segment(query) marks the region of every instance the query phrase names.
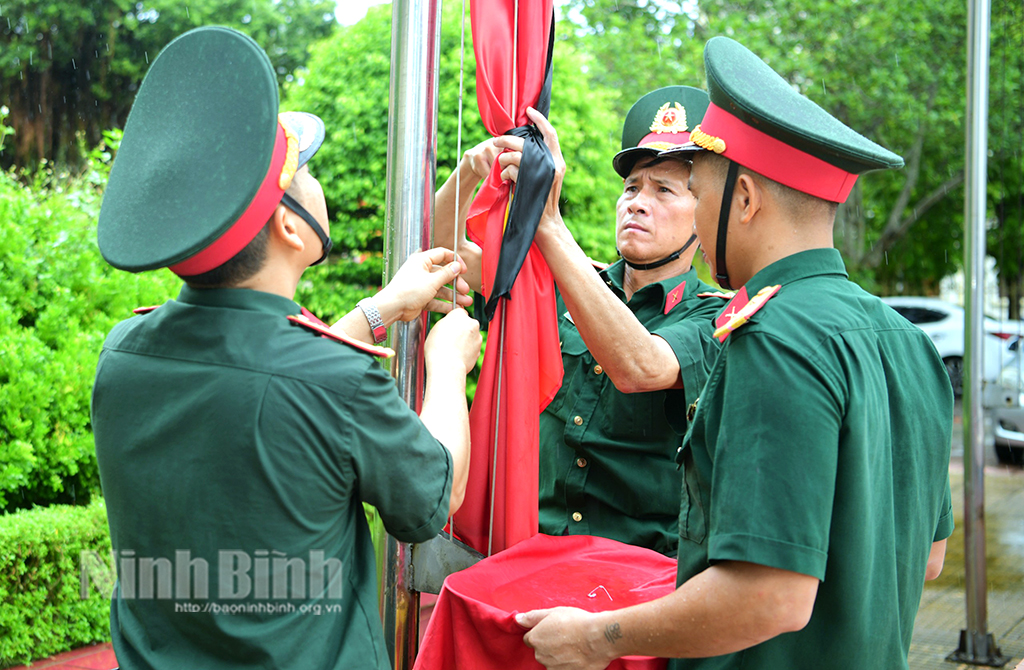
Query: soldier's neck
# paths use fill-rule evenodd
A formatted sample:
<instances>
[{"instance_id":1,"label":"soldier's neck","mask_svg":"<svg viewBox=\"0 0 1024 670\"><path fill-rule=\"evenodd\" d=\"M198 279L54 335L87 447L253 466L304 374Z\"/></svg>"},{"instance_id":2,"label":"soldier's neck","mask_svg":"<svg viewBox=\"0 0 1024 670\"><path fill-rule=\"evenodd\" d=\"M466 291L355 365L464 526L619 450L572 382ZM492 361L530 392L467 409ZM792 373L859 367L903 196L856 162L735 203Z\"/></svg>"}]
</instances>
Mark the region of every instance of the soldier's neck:
<instances>
[{"instance_id":1,"label":"soldier's neck","mask_svg":"<svg viewBox=\"0 0 1024 670\"><path fill-rule=\"evenodd\" d=\"M666 279L684 274L691 269L692 258L683 257L658 268L647 270L638 270L626 265L624 269L623 288L627 302L632 298L633 294L646 286Z\"/></svg>"}]
</instances>

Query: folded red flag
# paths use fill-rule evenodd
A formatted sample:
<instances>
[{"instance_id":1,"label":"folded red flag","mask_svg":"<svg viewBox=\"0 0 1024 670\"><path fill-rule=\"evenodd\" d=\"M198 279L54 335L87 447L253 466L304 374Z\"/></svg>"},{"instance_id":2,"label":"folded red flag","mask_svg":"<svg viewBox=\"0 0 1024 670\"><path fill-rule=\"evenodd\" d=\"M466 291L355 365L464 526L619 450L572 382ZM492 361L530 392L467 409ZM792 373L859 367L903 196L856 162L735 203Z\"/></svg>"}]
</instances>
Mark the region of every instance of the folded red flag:
<instances>
[{"instance_id":1,"label":"folded red flag","mask_svg":"<svg viewBox=\"0 0 1024 670\"><path fill-rule=\"evenodd\" d=\"M442 670L533 669L542 667L534 660L534 652L522 641L526 631L513 620L516 613L558 606L570 606L594 612L618 609L663 597L675 589L676 561L654 551L592 536L554 536L537 535L446 579L428 626L414 668L418 670ZM625 657L608 665L613 670L662 670L667 660L643 657Z\"/></svg>"}]
</instances>

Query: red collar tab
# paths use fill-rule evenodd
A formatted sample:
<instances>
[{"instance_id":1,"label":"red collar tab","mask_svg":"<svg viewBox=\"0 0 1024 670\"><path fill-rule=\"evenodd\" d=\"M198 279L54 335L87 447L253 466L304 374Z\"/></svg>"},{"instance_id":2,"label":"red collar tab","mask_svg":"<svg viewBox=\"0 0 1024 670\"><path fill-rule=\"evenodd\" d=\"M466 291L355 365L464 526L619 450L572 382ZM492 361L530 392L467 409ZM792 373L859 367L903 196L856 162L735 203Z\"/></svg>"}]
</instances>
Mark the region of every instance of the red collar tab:
<instances>
[{"instance_id":1,"label":"red collar tab","mask_svg":"<svg viewBox=\"0 0 1024 670\"><path fill-rule=\"evenodd\" d=\"M704 149L713 151L771 179L801 192L833 202L844 203L858 177L823 160L793 147L745 123L711 102L701 122L691 133L691 140Z\"/></svg>"},{"instance_id":2,"label":"red collar tab","mask_svg":"<svg viewBox=\"0 0 1024 670\"><path fill-rule=\"evenodd\" d=\"M147 314L147 313L151 312L159 307L159 305L155 306L140 307L133 309L133 313L137 315Z\"/></svg>"},{"instance_id":3,"label":"red collar tab","mask_svg":"<svg viewBox=\"0 0 1024 670\"><path fill-rule=\"evenodd\" d=\"M745 286L740 289L715 321L716 329L713 336L723 343L730 333L743 325L773 296L777 293L781 285L763 287L753 298L748 300L747 293Z\"/></svg>"},{"instance_id":4,"label":"red collar tab","mask_svg":"<svg viewBox=\"0 0 1024 670\"><path fill-rule=\"evenodd\" d=\"M601 262L588 257L588 259L591 264L598 272L602 272L609 267L608 263Z\"/></svg>"},{"instance_id":5,"label":"red collar tab","mask_svg":"<svg viewBox=\"0 0 1024 670\"><path fill-rule=\"evenodd\" d=\"M189 258L169 267L171 271L180 276L191 276L203 274L218 267L235 256L251 242L265 225L279 203L295 172L293 165L298 152L298 142L293 133L278 122L274 150L267 173L253 199L234 224L212 243Z\"/></svg>"},{"instance_id":6,"label":"red collar tab","mask_svg":"<svg viewBox=\"0 0 1024 670\"><path fill-rule=\"evenodd\" d=\"M678 285L666 294L664 311L663 313L667 315L673 308L681 302L685 289L686 282L685 280Z\"/></svg>"},{"instance_id":7,"label":"red collar tab","mask_svg":"<svg viewBox=\"0 0 1024 670\"><path fill-rule=\"evenodd\" d=\"M396 353L389 348L370 345L333 330L320 323L315 322L308 317L301 315L290 315L286 318L293 323L318 333L326 338L347 344L366 353L383 358L392 358Z\"/></svg>"}]
</instances>

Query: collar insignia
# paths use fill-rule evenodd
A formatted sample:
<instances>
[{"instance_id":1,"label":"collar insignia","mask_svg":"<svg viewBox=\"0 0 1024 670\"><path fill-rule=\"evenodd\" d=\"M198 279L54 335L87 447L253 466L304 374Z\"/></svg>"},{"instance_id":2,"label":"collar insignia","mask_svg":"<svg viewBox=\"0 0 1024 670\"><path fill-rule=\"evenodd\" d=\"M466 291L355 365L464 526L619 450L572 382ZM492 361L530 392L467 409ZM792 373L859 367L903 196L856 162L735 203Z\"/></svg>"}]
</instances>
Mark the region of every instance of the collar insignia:
<instances>
[{"instance_id":1,"label":"collar insignia","mask_svg":"<svg viewBox=\"0 0 1024 670\"><path fill-rule=\"evenodd\" d=\"M664 313L666 315L677 305L681 302L684 293L686 281L685 280L666 294Z\"/></svg>"},{"instance_id":2,"label":"collar insignia","mask_svg":"<svg viewBox=\"0 0 1024 670\"><path fill-rule=\"evenodd\" d=\"M661 133L679 133L686 132L688 128L685 109L679 102L674 103L667 102L659 108L655 115L655 119L650 127L650 132Z\"/></svg>"},{"instance_id":3,"label":"collar insignia","mask_svg":"<svg viewBox=\"0 0 1024 670\"><path fill-rule=\"evenodd\" d=\"M715 322L716 328L713 336L723 343L730 333L743 325L780 289L781 285L763 287L753 298L748 300L745 286L741 288L727 305L725 309Z\"/></svg>"}]
</instances>

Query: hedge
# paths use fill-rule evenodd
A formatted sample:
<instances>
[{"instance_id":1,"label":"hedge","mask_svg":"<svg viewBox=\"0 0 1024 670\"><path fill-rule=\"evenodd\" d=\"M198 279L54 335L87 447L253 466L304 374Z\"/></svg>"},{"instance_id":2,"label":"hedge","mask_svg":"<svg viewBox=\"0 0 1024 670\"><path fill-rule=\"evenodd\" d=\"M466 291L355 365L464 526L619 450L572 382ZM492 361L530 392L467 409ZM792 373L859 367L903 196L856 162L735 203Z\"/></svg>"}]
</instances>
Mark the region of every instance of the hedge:
<instances>
[{"instance_id":1,"label":"hedge","mask_svg":"<svg viewBox=\"0 0 1024 670\"><path fill-rule=\"evenodd\" d=\"M57 503L86 503L99 486L89 415L90 396L97 358L107 332L120 320L130 317L135 306L159 304L176 294L180 282L167 271L134 275L115 270L103 261L96 244L96 222L109 163L110 154L103 148L94 153L89 169L81 175L56 175L44 165L32 178L0 171L0 464L0 511Z\"/></svg>"},{"instance_id":2,"label":"hedge","mask_svg":"<svg viewBox=\"0 0 1024 670\"><path fill-rule=\"evenodd\" d=\"M6 668L86 645L109 640L109 596L113 581L109 572L111 553L105 505L99 499L86 506L57 505L0 515L0 668ZM81 559L84 551L88 566L95 568L86 600L80 598Z\"/></svg>"}]
</instances>

